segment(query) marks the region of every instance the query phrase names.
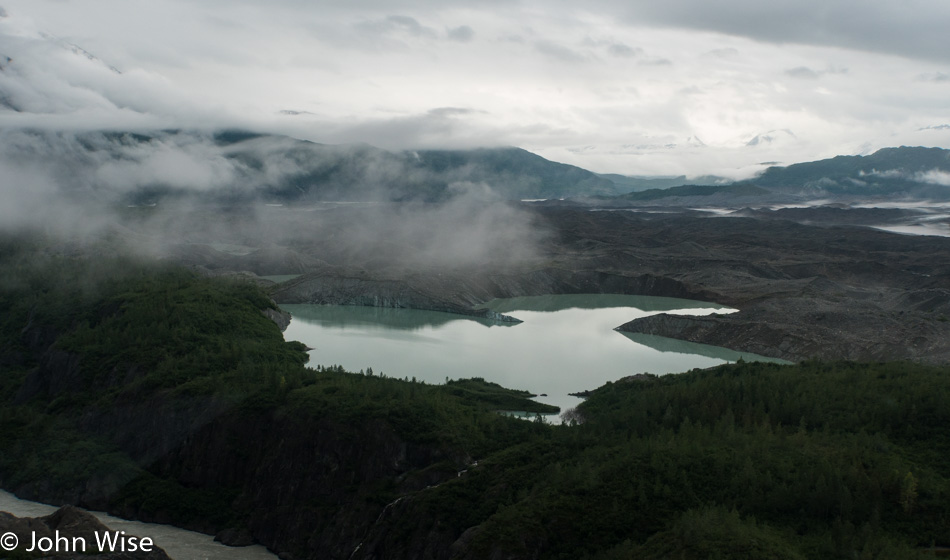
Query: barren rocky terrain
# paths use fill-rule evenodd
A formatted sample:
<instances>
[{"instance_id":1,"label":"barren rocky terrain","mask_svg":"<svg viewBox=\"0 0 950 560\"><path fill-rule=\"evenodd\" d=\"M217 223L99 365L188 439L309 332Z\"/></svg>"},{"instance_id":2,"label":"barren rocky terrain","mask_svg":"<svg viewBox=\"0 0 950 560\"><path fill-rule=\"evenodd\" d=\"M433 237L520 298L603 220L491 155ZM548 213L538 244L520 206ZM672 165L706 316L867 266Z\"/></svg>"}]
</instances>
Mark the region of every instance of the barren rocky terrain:
<instances>
[{"instance_id":1,"label":"barren rocky terrain","mask_svg":"<svg viewBox=\"0 0 950 560\"><path fill-rule=\"evenodd\" d=\"M690 298L726 304L740 311L695 319L663 314L617 326L622 330L672 337L787 359L917 360L938 363L950 360L950 238L902 235L854 225L879 220L881 211L870 209L805 209L777 212L747 210L732 217L693 212L597 211L567 206L523 206L510 208L510 217L518 222L523 238L512 238L510 252L503 241L465 260L420 257L443 233L433 230L431 239L422 231L399 237L396 226L373 221L380 209L339 208L322 211L319 220L298 220L277 235L272 231L267 245L250 246L239 255L196 242L175 245L168 256L215 273L302 274L297 278L274 287L273 296L278 303L322 303L409 307L484 315L476 306L497 297L567 293L619 293ZM254 244L256 224L244 222L247 244ZM202 239L202 232L192 230L192 239Z\"/></svg>"}]
</instances>

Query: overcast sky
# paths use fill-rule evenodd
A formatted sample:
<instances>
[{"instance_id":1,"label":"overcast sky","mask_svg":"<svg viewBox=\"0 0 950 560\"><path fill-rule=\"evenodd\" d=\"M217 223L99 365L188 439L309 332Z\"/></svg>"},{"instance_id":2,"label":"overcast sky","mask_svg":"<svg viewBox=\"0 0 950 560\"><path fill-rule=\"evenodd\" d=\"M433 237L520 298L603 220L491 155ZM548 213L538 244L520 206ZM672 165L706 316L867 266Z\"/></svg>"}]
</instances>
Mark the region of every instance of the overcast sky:
<instances>
[{"instance_id":1,"label":"overcast sky","mask_svg":"<svg viewBox=\"0 0 950 560\"><path fill-rule=\"evenodd\" d=\"M596 171L646 175L714 173L736 177L750 174L763 162L791 163L902 145L950 146L950 3L945 0L684 0L604 0L574 1L444 0L323 2L302 0L0 0L0 127L144 129L170 127L245 127L329 143L365 142L389 149L512 145Z\"/></svg>"}]
</instances>

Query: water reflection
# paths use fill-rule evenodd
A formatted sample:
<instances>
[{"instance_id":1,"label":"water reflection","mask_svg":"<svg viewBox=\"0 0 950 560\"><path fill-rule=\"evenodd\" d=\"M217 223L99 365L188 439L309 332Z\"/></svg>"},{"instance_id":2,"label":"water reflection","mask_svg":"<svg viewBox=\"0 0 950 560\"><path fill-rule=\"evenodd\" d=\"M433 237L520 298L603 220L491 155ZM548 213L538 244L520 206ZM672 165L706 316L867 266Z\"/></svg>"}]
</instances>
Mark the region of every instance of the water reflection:
<instances>
[{"instance_id":1,"label":"water reflection","mask_svg":"<svg viewBox=\"0 0 950 560\"><path fill-rule=\"evenodd\" d=\"M745 361L764 361L780 363L790 363L776 358L769 358L746 352L740 352L726 348L669 338L648 334L623 332L617 331L622 335L634 342L662 353L687 354L698 355L727 362L735 362L741 359Z\"/></svg>"},{"instance_id":2,"label":"water reflection","mask_svg":"<svg viewBox=\"0 0 950 560\"><path fill-rule=\"evenodd\" d=\"M311 347L311 365L340 365L353 372L369 367L390 377L416 379L431 383L442 383L447 378L481 377L508 387L546 395L535 400L568 409L582 401L568 394L591 389L618 378L639 373L665 374L712 366L741 357L749 362L760 357L702 345L651 337L639 338L616 332L612 329L635 318L666 312L700 315L731 310L713 304L670 298L605 295L558 295L491 301L486 307L522 319L523 324L497 323L451 314L419 310L347 306L283 305L294 316L284 338L301 341Z\"/></svg>"},{"instance_id":3,"label":"water reflection","mask_svg":"<svg viewBox=\"0 0 950 560\"><path fill-rule=\"evenodd\" d=\"M662 312L697 309L704 310L710 309L720 312L731 309L724 306L692 300L664 297L608 294L565 294L557 295L528 296L493 300L481 306L496 312L505 314L520 310L544 312L553 312L571 309L632 308L646 312Z\"/></svg>"},{"instance_id":4,"label":"water reflection","mask_svg":"<svg viewBox=\"0 0 950 560\"><path fill-rule=\"evenodd\" d=\"M457 321L471 322L485 327L504 326L512 326L517 323L494 321L482 318L442 312L379 307L331 305L287 304L280 307L292 313L294 319L343 329L357 327L416 331L420 329L438 327Z\"/></svg>"}]
</instances>

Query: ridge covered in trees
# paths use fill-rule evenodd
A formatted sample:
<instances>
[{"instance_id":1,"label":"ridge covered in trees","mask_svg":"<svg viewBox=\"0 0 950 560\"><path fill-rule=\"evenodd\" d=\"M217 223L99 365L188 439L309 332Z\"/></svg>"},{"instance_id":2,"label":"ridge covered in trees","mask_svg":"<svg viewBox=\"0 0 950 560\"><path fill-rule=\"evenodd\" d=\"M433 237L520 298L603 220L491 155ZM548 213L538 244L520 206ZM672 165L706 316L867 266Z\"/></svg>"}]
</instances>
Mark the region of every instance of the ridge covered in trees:
<instances>
[{"instance_id":1,"label":"ridge covered in trees","mask_svg":"<svg viewBox=\"0 0 950 560\"><path fill-rule=\"evenodd\" d=\"M356 547L380 558L416 558L427 539L434 558L829 558L923 558L929 548L950 545L950 369L907 363L804 362L793 366L744 362L676 375L623 379L596 389L563 426L521 421L495 414L498 408L531 407L526 394L475 379L438 386L346 372L338 366L307 367L303 345L286 341L260 310L275 307L261 287L237 280L206 278L174 266L149 263L103 250L55 251L39 241L6 240L0 249L0 486L35 499L82 504L213 532L235 527L296 558L348 557ZM298 508L280 507L285 499L270 485L268 455L295 445L319 448L324 440L352 441L370 437L383 438L367 448L332 447L334 468L300 465L319 489ZM270 532L270 518L304 525L337 541L294 539ZM333 483L341 471L348 483Z\"/></svg>"}]
</instances>

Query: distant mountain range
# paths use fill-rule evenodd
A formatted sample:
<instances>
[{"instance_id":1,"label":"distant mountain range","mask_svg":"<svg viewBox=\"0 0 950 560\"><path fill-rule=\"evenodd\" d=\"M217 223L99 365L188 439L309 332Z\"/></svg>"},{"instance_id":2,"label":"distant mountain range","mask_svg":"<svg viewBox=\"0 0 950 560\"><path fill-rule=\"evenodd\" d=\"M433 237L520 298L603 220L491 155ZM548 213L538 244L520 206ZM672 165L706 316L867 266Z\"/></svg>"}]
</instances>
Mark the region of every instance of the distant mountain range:
<instances>
[{"instance_id":1,"label":"distant mountain range","mask_svg":"<svg viewBox=\"0 0 950 560\"><path fill-rule=\"evenodd\" d=\"M720 177L706 176L690 181L683 177L636 177L596 174L575 166L553 162L522 149L509 147L460 150L387 151L366 144L326 145L286 137L235 130L212 132L173 130L146 132L67 132L0 130L0 166L39 174L62 191L89 199L140 205L181 198L236 202L257 200L272 203L439 201L462 196L488 200L571 199L613 204L751 204L829 199L833 201L950 199L950 151L937 148L886 148L868 156L841 156L826 160L767 169L760 177L732 184Z\"/></svg>"},{"instance_id":2,"label":"distant mountain range","mask_svg":"<svg viewBox=\"0 0 950 560\"><path fill-rule=\"evenodd\" d=\"M761 175L752 179L724 185L692 184L632 192L611 198L614 204L632 203L636 204L693 205L763 204L818 201L839 202L922 200L950 200L950 150L918 147L884 148L868 156L839 156L829 159L780 167L770 167Z\"/></svg>"},{"instance_id":3,"label":"distant mountain range","mask_svg":"<svg viewBox=\"0 0 950 560\"><path fill-rule=\"evenodd\" d=\"M748 198L810 200L825 198L837 200L892 199L950 199L950 149L909 147L883 149L867 156L839 156L831 159L770 168L757 178L733 183L721 177L642 177L592 173L579 167L553 162L518 148L390 152L367 145L329 146L271 136L249 136L239 133L221 133L214 136L217 143L228 146L229 156L241 160L252 168L266 167L271 159L289 157L299 165L299 171L274 184L259 185L259 191L276 200L439 200L461 192L483 193L486 189L504 199L534 199L608 197L643 201L671 197Z\"/></svg>"},{"instance_id":4,"label":"distant mountain range","mask_svg":"<svg viewBox=\"0 0 950 560\"><path fill-rule=\"evenodd\" d=\"M237 201L257 199L272 203L301 203L325 201L416 201L432 202L463 195L477 198L519 200L619 194L628 190L610 180L575 166L553 162L519 148L491 148L467 150L425 150L390 152L366 144L326 145L284 137L240 131L208 133L175 130L144 133L14 131L0 133L0 165L31 166L54 179L58 186L67 190L139 204L184 197L214 200Z\"/></svg>"},{"instance_id":5,"label":"distant mountain range","mask_svg":"<svg viewBox=\"0 0 950 560\"><path fill-rule=\"evenodd\" d=\"M868 156L839 156L829 159L780 167L771 167L758 177L745 182L776 192L812 197L887 196L922 198L936 197L943 198L950 196L950 151L938 148L907 147L881 149Z\"/></svg>"},{"instance_id":6,"label":"distant mountain range","mask_svg":"<svg viewBox=\"0 0 950 560\"><path fill-rule=\"evenodd\" d=\"M724 177L708 175L690 178L684 175L676 176L630 176L618 174L600 174L600 176L611 181L620 189L628 192L641 191L653 189L666 189L686 185L723 185L732 183L733 181Z\"/></svg>"},{"instance_id":7,"label":"distant mountain range","mask_svg":"<svg viewBox=\"0 0 950 560\"><path fill-rule=\"evenodd\" d=\"M293 161L294 169L275 182L257 185L257 190L270 200L291 201L338 200L355 201L402 201L409 200L436 201L460 194L511 199L555 198L582 195L611 195L623 192L614 182L579 167L553 162L522 149L513 147L464 150L423 150L391 152L365 144L349 145L327 145L281 137L225 131L214 136L217 145L225 146L228 157L240 161L249 169L266 169L278 160Z\"/></svg>"}]
</instances>

